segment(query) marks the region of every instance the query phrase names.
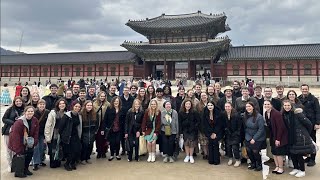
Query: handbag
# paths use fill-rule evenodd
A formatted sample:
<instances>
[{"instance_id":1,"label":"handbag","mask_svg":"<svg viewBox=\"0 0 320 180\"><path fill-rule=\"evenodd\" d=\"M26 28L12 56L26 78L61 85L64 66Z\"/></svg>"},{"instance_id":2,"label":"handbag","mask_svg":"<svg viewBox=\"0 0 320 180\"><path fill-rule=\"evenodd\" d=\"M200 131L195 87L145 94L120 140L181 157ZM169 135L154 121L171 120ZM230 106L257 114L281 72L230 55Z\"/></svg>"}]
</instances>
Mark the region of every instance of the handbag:
<instances>
[{"instance_id":1,"label":"handbag","mask_svg":"<svg viewBox=\"0 0 320 180\"><path fill-rule=\"evenodd\" d=\"M16 172L16 171L18 172L24 169L25 159L25 155L19 155L17 154L13 156L11 167L11 172Z\"/></svg>"},{"instance_id":2,"label":"handbag","mask_svg":"<svg viewBox=\"0 0 320 180\"><path fill-rule=\"evenodd\" d=\"M139 137L139 155L142 155L147 153L147 144L145 138L144 140L144 135L143 135Z\"/></svg>"},{"instance_id":3,"label":"handbag","mask_svg":"<svg viewBox=\"0 0 320 180\"><path fill-rule=\"evenodd\" d=\"M248 159L248 155L247 152L246 147L242 146L244 147L241 147L241 156L246 159Z\"/></svg>"},{"instance_id":4,"label":"handbag","mask_svg":"<svg viewBox=\"0 0 320 180\"><path fill-rule=\"evenodd\" d=\"M24 131L24 144L25 144L27 148L33 148L34 144L34 138L29 136L28 137L27 129L25 126Z\"/></svg>"},{"instance_id":5,"label":"handbag","mask_svg":"<svg viewBox=\"0 0 320 180\"><path fill-rule=\"evenodd\" d=\"M128 153L130 150L130 142L128 138L125 140L125 149Z\"/></svg>"}]
</instances>

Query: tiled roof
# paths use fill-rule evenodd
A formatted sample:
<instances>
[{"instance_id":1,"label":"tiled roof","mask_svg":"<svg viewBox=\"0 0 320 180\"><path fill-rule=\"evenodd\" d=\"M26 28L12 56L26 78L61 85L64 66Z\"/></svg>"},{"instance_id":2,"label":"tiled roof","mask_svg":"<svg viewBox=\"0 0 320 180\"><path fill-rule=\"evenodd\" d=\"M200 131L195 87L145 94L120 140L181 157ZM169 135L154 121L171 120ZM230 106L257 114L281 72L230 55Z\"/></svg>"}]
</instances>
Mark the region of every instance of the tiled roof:
<instances>
[{"instance_id":1,"label":"tiled roof","mask_svg":"<svg viewBox=\"0 0 320 180\"><path fill-rule=\"evenodd\" d=\"M207 51L222 50L226 50L229 46L230 40L227 38L218 38L220 39L215 39L203 42L198 42L172 43L154 44L144 43L140 43L124 42L121 46L132 52L138 54L136 55L144 57L147 54L159 54L157 55L166 54L187 54L192 55L190 54L197 53Z\"/></svg>"},{"instance_id":2,"label":"tiled roof","mask_svg":"<svg viewBox=\"0 0 320 180\"><path fill-rule=\"evenodd\" d=\"M83 52L61 53L53 53L33 54L11 55L5 55L1 56L1 64L58 64L79 64L102 63L121 63L134 62L137 57L135 54L127 51L106 51L104 52Z\"/></svg>"},{"instance_id":3,"label":"tiled roof","mask_svg":"<svg viewBox=\"0 0 320 180\"><path fill-rule=\"evenodd\" d=\"M167 31L169 32L177 30L192 31L195 33L199 31L204 31L205 28L207 32L208 31L213 31L215 32L214 36L219 33L231 30L230 29L229 26L225 24L227 18L225 14L217 14L211 15L204 14L199 11L196 13L177 15L167 15L163 14L160 16L151 19L141 20L130 20L125 24L130 27L134 30L144 35L148 36L154 32Z\"/></svg>"},{"instance_id":4,"label":"tiled roof","mask_svg":"<svg viewBox=\"0 0 320 180\"><path fill-rule=\"evenodd\" d=\"M290 59L297 59L301 60L312 59L320 59L320 44L293 44L291 45L274 45L252 46L244 46L230 47L228 52L222 56L222 60L269 60L275 59L273 60Z\"/></svg>"}]
</instances>

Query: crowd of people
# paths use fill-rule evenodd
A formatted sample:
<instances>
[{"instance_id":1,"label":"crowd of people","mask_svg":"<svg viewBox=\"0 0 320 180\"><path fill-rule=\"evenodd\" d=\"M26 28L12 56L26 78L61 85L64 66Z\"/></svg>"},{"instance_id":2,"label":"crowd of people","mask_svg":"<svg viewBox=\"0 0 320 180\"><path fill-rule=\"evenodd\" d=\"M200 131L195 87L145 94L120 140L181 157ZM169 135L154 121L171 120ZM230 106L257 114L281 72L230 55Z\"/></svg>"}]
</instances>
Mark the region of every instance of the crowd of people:
<instances>
[{"instance_id":1,"label":"crowd of people","mask_svg":"<svg viewBox=\"0 0 320 180\"><path fill-rule=\"evenodd\" d=\"M297 96L296 92L290 89L285 96L283 86L276 86L277 96L273 97L272 88L255 86L252 96L247 86L241 86L240 82L234 81L232 86L225 86L223 92L219 83L211 84L204 88L199 82L192 88L186 90L184 86L179 85L177 94L173 96L170 84L166 83L163 87L156 87L153 83L127 86L126 82L112 83L107 86L102 84L98 90L96 85L86 86L80 83L71 83L66 86L50 85L50 93L42 97L36 92L31 93L29 87L18 87L11 106L7 109L2 119L3 123L2 132L7 149L8 170L15 173L15 177L25 177L33 174L29 169L29 165L33 165L33 170L38 170L41 166L45 166L45 153L49 155L49 168L59 168L64 161L63 167L68 171L76 170L78 165L91 164L94 142L96 147L96 158L101 159L107 158L108 161L121 160L125 154L128 162L139 161L143 150L147 152L147 162L155 162L157 158L156 153L158 145L164 163L172 163L178 160L179 152L183 149L185 153L184 162L194 164L196 155L201 153L204 160L213 165L220 165L221 151L225 151L225 156L229 158L227 165L237 167L248 162L248 168L257 171L262 171L261 149L267 149L267 155L274 164L275 168L272 172L279 175L284 173L284 158L289 157L289 164L293 169L289 174L298 177L305 177L305 163L311 167L315 165L316 147L316 132L320 127L320 109L318 99L309 92L309 87L306 83L301 85L301 95ZM110 156L106 157L109 150Z\"/></svg>"}]
</instances>

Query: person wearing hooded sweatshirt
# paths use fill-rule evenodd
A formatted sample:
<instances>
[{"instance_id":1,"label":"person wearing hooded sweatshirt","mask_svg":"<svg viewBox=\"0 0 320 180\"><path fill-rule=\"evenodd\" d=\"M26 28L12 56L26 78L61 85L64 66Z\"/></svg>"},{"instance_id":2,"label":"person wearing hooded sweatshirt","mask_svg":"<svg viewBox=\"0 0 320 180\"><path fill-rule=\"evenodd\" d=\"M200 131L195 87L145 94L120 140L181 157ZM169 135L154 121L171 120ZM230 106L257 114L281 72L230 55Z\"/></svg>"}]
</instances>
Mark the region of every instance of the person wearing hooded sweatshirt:
<instances>
[{"instance_id":1,"label":"person wearing hooded sweatshirt","mask_svg":"<svg viewBox=\"0 0 320 180\"><path fill-rule=\"evenodd\" d=\"M81 107L80 103L76 103L73 107L73 110L71 111L66 112L62 118L59 127L59 131L61 142L63 149L63 153L66 157L66 161L64 165L64 168L68 171L76 170L76 161L79 156L80 158L81 152L81 141L80 141L82 133L82 120L80 115L79 114Z\"/></svg>"},{"instance_id":2,"label":"person wearing hooded sweatshirt","mask_svg":"<svg viewBox=\"0 0 320 180\"><path fill-rule=\"evenodd\" d=\"M8 171L11 172L11 167L13 155L13 152L8 148L9 138L9 132L11 127L22 114L24 110L24 107L23 100L20 96L16 96L13 101L11 107L8 108L5 112L2 118L3 125L2 130L2 134L4 137L4 141L6 145L7 153L6 155L8 163Z\"/></svg>"},{"instance_id":3,"label":"person wearing hooded sweatshirt","mask_svg":"<svg viewBox=\"0 0 320 180\"><path fill-rule=\"evenodd\" d=\"M30 106L27 106L24 111L24 115L19 118L14 124L12 127L11 132L9 136L9 149L11 149L15 154L14 158L17 158L23 155L24 155L24 165L18 163L18 159L16 162L14 170L15 172L15 177L25 177L28 175L33 175L33 173L29 171L28 167L32 159L34 146L35 147L38 143L39 128L39 124L37 120L34 116L34 107Z\"/></svg>"}]
</instances>

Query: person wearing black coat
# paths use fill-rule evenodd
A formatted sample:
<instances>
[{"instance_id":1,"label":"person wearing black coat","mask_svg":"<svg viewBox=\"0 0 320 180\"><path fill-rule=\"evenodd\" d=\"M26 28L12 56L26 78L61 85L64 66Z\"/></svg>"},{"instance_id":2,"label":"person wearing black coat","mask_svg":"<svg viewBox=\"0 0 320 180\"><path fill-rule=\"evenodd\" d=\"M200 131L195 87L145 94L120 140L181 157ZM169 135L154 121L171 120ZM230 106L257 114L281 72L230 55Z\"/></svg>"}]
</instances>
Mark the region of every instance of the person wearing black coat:
<instances>
[{"instance_id":1,"label":"person wearing black coat","mask_svg":"<svg viewBox=\"0 0 320 180\"><path fill-rule=\"evenodd\" d=\"M11 107L8 108L5 112L2 118L3 125L2 130L2 134L4 137L4 139L6 147L6 156L8 163L8 171L12 172L11 171L11 163L12 165L13 152L8 148L9 138L9 133L10 129L12 126L16 121L23 113L25 105L23 104L23 100L20 96L16 96L13 101Z\"/></svg>"},{"instance_id":2,"label":"person wearing black coat","mask_svg":"<svg viewBox=\"0 0 320 180\"><path fill-rule=\"evenodd\" d=\"M175 104L176 102L175 108L177 109L174 109L178 112L180 111L182 102L183 102L186 96L185 93L185 88L182 86L181 85L178 89L178 93L175 99Z\"/></svg>"},{"instance_id":3,"label":"person wearing black coat","mask_svg":"<svg viewBox=\"0 0 320 180\"><path fill-rule=\"evenodd\" d=\"M298 98L300 101L302 103L304 112L307 118L311 121L312 125L311 136L314 142L318 142L316 140L316 130L319 129L320 129L320 108L319 101L314 95L309 92L309 87L307 84L303 84L302 86L301 84L301 91L302 93ZM315 163L316 154L311 154L311 158L307 158L306 162L308 162L307 166L313 166L317 163Z\"/></svg>"},{"instance_id":4,"label":"person wearing black coat","mask_svg":"<svg viewBox=\"0 0 320 180\"><path fill-rule=\"evenodd\" d=\"M208 160L209 164L212 164L216 165L220 164L219 142L223 137L224 135L223 123L220 119L220 113L219 109L214 106L214 102L210 100L207 104L206 108L204 109L203 120L204 126L206 129L205 131L207 136L209 140L208 151L209 149Z\"/></svg>"},{"instance_id":5,"label":"person wearing black coat","mask_svg":"<svg viewBox=\"0 0 320 180\"><path fill-rule=\"evenodd\" d=\"M181 110L178 115L179 123L179 130L180 136L182 136L184 140L184 145L186 153L186 156L184 160L185 163L189 162L193 165L194 161L193 155L194 149L197 145L199 122L200 124L200 116L198 112L194 109L191 99L187 99L183 101L182 105Z\"/></svg>"},{"instance_id":6,"label":"person wearing black coat","mask_svg":"<svg viewBox=\"0 0 320 180\"><path fill-rule=\"evenodd\" d=\"M51 93L48 95L43 97L42 100L43 98L46 102L46 109L50 110L54 109L56 103L61 97L62 96L58 96L57 92L58 90L58 86L56 84L52 84L51 83L50 88Z\"/></svg>"},{"instance_id":7,"label":"person wearing black coat","mask_svg":"<svg viewBox=\"0 0 320 180\"><path fill-rule=\"evenodd\" d=\"M110 105L107 109L105 114L104 121L105 133L106 137L110 143L110 147L111 155L108 160L111 161L114 159L114 155L116 155L116 160L121 160L121 158L119 155L120 148L121 134L121 129L123 124L125 116L124 113L121 108L121 100L119 96L115 96L111 101Z\"/></svg>"},{"instance_id":8,"label":"person wearing black coat","mask_svg":"<svg viewBox=\"0 0 320 180\"><path fill-rule=\"evenodd\" d=\"M129 109L126 116L124 132L125 133L125 137L128 142L129 146L127 150L129 149L128 154L128 162L132 161L133 149L134 147L135 153L135 160L139 162L139 139L141 132L141 124L143 119L144 113L141 106L141 102L139 99L135 99L133 103L132 108Z\"/></svg>"},{"instance_id":9,"label":"person wearing black coat","mask_svg":"<svg viewBox=\"0 0 320 180\"><path fill-rule=\"evenodd\" d=\"M66 163L64 165L65 169L68 171L76 170L76 162L78 157L80 157L81 153L81 140L80 142L82 131L82 122L81 117L79 114L81 107L79 103L75 103L73 107L73 110L66 113L64 115L61 119L59 125L59 131L61 144L63 149L63 153L66 159Z\"/></svg>"},{"instance_id":10,"label":"person wearing black coat","mask_svg":"<svg viewBox=\"0 0 320 180\"><path fill-rule=\"evenodd\" d=\"M84 104L80 113L80 119L82 119L82 132L81 141L82 145L81 158L81 164L85 164L85 162L89 164L92 164L89 160L93 149L93 144L95 140L95 137L97 133L99 126L99 122L97 119L96 113L91 100L86 100Z\"/></svg>"},{"instance_id":11,"label":"person wearing black coat","mask_svg":"<svg viewBox=\"0 0 320 180\"><path fill-rule=\"evenodd\" d=\"M293 163L295 169L288 174L293 175L297 177L301 177L305 176L305 166L303 156L307 154L311 154L315 152L315 149L313 145L312 140L310 136L310 133L312 129L312 124L310 120L302 113L304 111L300 108L294 109L290 102L287 100L283 100L283 117L285 124L288 129L288 142L289 150Z\"/></svg>"},{"instance_id":12,"label":"person wearing black coat","mask_svg":"<svg viewBox=\"0 0 320 180\"><path fill-rule=\"evenodd\" d=\"M225 105L226 102L230 102L231 103L233 108L235 108L236 98L238 97L233 96L232 92L232 88L230 86L226 86L224 92L225 96L219 99L217 105L222 111L224 111Z\"/></svg>"},{"instance_id":13,"label":"person wearing black coat","mask_svg":"<svg viewBox=\"0 0 320 180\"><path fill-rule=\"evenodd\" d=\"M234 157L236 161L234 165L236 167L240 166L241 163L240 158L239 145L241 137L240 135L242 124L241 118L232 106L231 102L227 102L226 104L225 102L225 110L221 115L221 120L223 124L225 132L226 155L229 157L228 165L231 166L232 164L233 157Z\"/></svg>"}]
</instances>

